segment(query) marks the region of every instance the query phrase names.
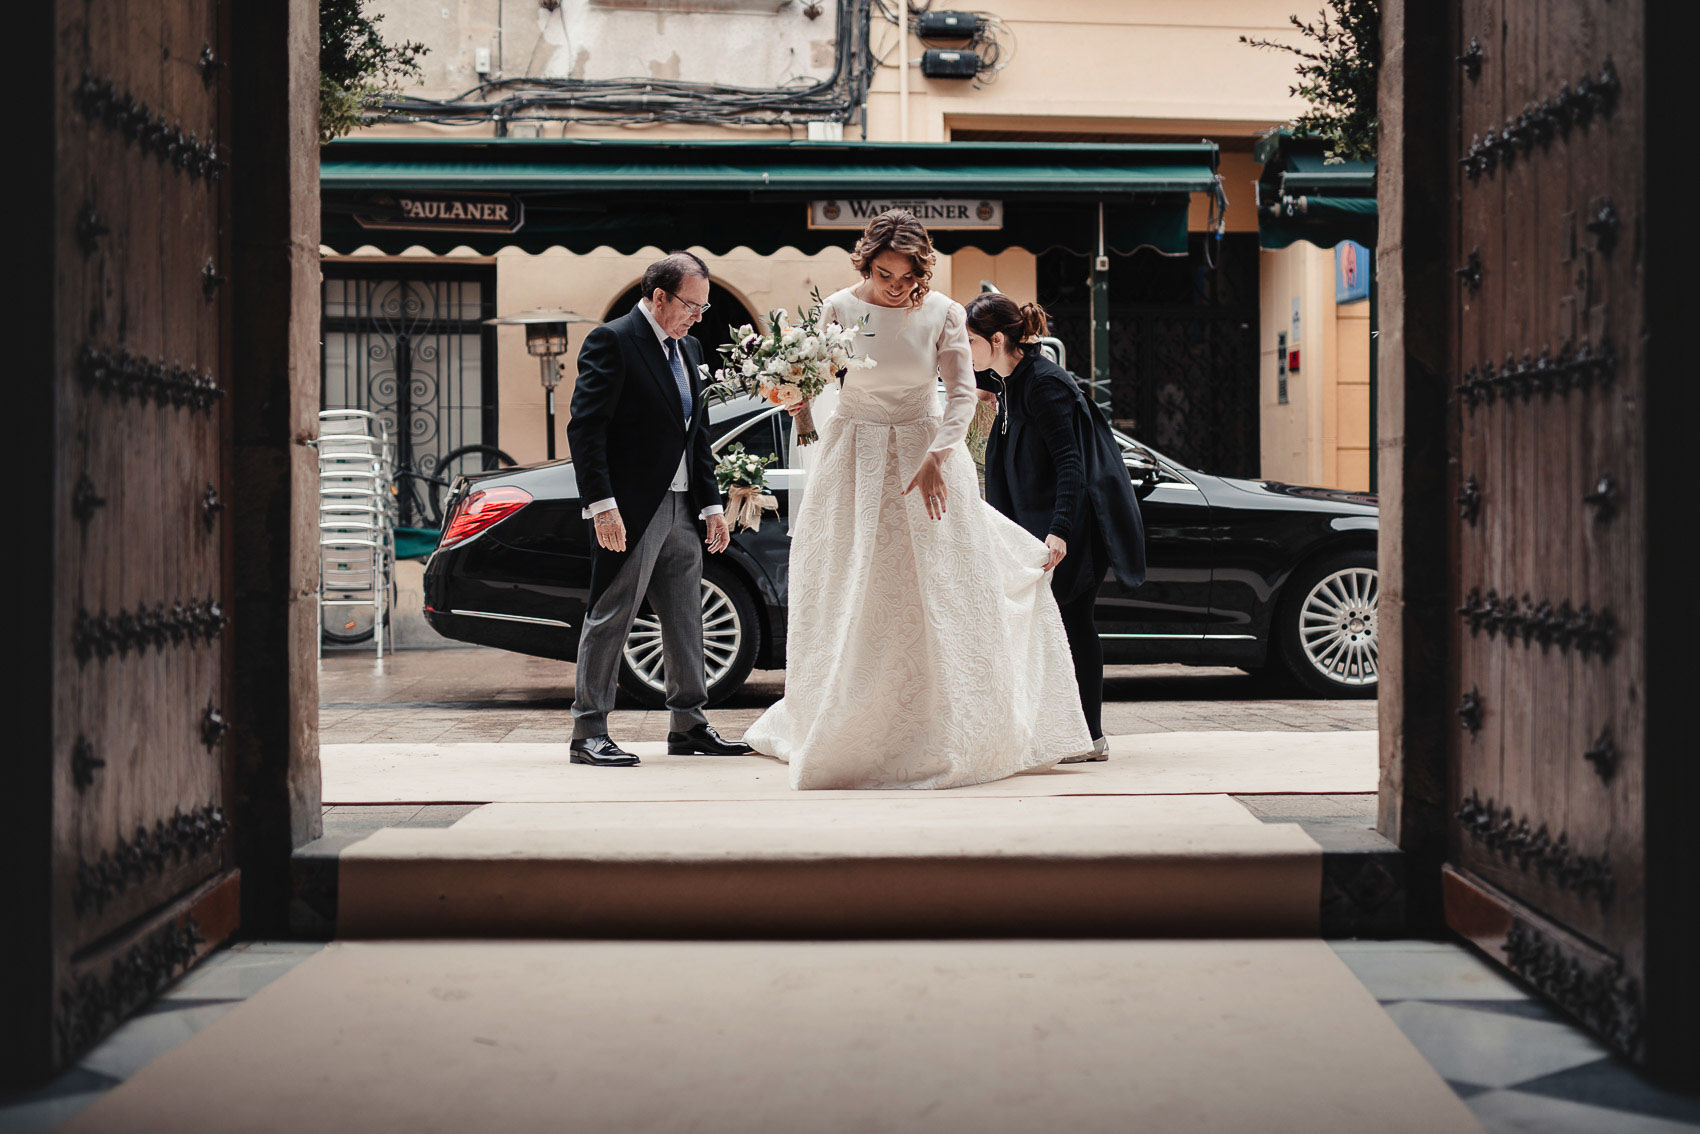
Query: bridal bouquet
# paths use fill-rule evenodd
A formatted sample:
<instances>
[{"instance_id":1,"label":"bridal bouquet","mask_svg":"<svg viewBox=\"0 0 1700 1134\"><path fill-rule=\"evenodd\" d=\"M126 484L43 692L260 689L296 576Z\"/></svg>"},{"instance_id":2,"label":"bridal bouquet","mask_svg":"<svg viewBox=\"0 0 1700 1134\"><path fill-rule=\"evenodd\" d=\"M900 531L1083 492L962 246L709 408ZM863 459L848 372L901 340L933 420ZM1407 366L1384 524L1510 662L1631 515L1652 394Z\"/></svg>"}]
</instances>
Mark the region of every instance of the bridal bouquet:
<instances>
[{"instance_id":1,"label":"bridal bouquet","mask_svg":"<svg viewBox=\"0 0 1700 1134\"><path fill-rule=\"evenodd\" d=\"M818 289L811 295L811 308L794 324L785 308L772 311L759 329L748 324L735 329L733 341L719 348L724 364L715 374L714 395L723 398L738 394L762 397L776 405L789 408L812 399L831 382L841 379L852 368L872 368L875 360L855 354L853 346L861 324L847 328L835 321L821 322L821 300ZM807 405L795 418L798 444L807 445L819 439Z\"/></svg>"},{"instance_id":2,"label":"bridal bouquet","mask_svg":"<svg viewBox=\"0 0 1700 1134\"><path fill-rule=\"evenodd\" d=\"M759 530L762 511L777 510L778 500L766 492L765 469L775 459L746 452L741 443L733 443L723 453L715 468L715 475L721 491L727 494L729 502L728 520L732 530Z\"/></svg>"}]
</instances>

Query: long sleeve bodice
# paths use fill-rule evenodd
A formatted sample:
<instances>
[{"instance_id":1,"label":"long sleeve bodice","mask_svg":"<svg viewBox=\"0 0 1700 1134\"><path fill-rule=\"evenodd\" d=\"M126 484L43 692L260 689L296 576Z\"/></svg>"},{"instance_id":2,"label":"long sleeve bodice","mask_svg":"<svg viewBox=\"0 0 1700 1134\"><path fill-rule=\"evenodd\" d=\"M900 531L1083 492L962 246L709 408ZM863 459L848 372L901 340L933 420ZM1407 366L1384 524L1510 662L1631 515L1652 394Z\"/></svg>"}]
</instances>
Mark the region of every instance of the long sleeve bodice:
<instances>
[{"instance_id":1,"label":"long sleeve bodice","mask_svg":"<svg viewBox=\"0 0 1700 1134\"><path fill-rule=\"evenodd\" d=\"M876 360L873 369L851 371L843 384L843 405L887 415L894 421L939 412L934 389L942 380L946 401L930 451L948 450L964 441L977 401L963 306L938 293L932 293L916 308L886 308L864 302L846 288L824 300L823 318L848 326L865 319L864 334L858 341L857 352Z\"/></svg>"}]
</instances>

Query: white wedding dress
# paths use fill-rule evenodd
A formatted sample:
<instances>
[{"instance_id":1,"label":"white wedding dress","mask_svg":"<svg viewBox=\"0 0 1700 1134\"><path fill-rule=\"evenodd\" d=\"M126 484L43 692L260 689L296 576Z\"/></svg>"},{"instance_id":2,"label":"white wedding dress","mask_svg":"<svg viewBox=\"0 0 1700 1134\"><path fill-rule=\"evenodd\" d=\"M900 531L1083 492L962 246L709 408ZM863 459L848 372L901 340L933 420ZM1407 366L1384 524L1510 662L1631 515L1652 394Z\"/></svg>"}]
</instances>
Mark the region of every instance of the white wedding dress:
<instances>
[{"instance_id":1,"label":"white wedding dress","mask_svg":"<svg viewBox=\"0 0 1700 1134\"><path fill-rule=\"evenodd\" d=\"M995 780L1091 750L1069 650L1049 581L1044 545L980 499L975 466L963 443L976 401L963 306L932 292L917 309L892 309L864 303L846 289L828 298L823 316L846 325L868 318L856 352L876 359L874 369L851 369L832 413L820 421L805 498L791 520L786 693L743 737L757 751L788 763L793 789L946 788ZM900 495L930 450L945 450L946 515L931 520L920 491ZM942 376L948 399L942 416L935 387Z\"/></svg>"}]
</instances>

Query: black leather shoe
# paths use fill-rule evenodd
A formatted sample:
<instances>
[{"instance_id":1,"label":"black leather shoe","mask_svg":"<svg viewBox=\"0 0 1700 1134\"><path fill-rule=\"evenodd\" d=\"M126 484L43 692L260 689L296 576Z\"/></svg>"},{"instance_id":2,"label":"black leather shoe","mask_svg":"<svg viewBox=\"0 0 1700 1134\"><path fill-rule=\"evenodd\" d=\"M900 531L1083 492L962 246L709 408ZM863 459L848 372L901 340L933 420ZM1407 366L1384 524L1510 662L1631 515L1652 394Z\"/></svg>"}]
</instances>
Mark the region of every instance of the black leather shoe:
<instances>
[{"instance_id":1,"label":"black leather shoe","mask_svg":"<svg viewBox=\"0 0 1700 1134\"><path fill-rule=\"evenodd\" d=\"M600 767L618 767L637 766L640 762L637 756L620 749L607 734L571 740L569 758L571 763Z\"/></svg>"},{"instance_id":2,"label":"black leather shoe","mask_svg":"<svg viewBox=\"0 0 1700 1134\"><path fill-rule=\"evenodd\" d=\"M727 741L720 737L712 726L705 723L697 726L686 732L668 732L668 754L743 755L753 753L753 748L744 743Z\"/></svg>"}]
</instances>

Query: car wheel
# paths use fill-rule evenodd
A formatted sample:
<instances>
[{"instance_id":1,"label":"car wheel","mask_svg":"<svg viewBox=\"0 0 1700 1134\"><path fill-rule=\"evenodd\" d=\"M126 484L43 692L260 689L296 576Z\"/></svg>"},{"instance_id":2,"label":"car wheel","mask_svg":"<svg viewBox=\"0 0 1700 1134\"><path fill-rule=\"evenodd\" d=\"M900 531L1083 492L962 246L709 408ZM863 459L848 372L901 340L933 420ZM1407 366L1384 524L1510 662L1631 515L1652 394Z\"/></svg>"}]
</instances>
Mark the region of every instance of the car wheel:
<instances>
[{"instance_id":1,"label":"car wheel","mask_svg":"<svg viewBox=\"0 0 1700 1134\"><path fill-rule=\"evenodd\" d=\"M1302 686L1318 696L1337 698L1374 698L1378 687L1378 610L1379 584L1376 553L1369 551L1351 551L1331 555L1297 572L1287 583L1275 630L1276 644L1285 667Z\"/></svg>"},{"instance_id":2,"label":"car wheel","mask_svg":"<svg viewBox=\"0 0 1700 1134\"><path fill-rule=\"evenodd\" d=\"M702 583L703 638L709 704L719 703L738 689L748 677L757 654L760 630L754 601L747 586L732 573L716 565L706 565ZM618 680L622 689L644 706L657 708L665 706L666 687L661 630L658 620L646 606L635 620L623 651Z\"/></svg>"}]
</instances>

